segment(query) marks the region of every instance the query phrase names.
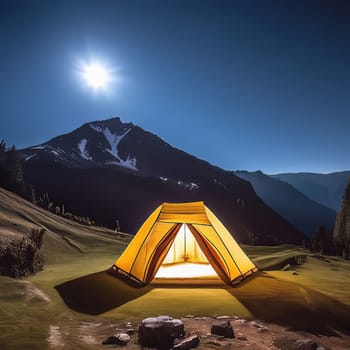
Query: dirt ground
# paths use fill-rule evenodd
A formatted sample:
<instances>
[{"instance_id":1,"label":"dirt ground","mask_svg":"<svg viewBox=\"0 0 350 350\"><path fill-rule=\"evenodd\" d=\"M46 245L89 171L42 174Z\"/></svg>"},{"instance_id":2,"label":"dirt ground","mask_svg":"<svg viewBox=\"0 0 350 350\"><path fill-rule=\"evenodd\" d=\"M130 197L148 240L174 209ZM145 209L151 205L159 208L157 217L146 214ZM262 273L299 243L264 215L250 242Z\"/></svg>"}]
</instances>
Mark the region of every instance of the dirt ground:
<instances>
[{"instance_id":1,"label":"dirt ground","mask_svg":"<svg viewBox=\"0 0 350 350\"><path fill-rule=\"evenodd\" d=\"M304 350L308 349L331 350L343 350L350 349L350 336L339 333L332 336L322 336L300 331L293 331L284 327L257 321L249 321L236 317L222 316L217 318L188 316L181 319L185 326L186 336L194 334L198 335L200 338L199 350L210 349L222 349L229 350L233 349L266 350ZM130 350L140 350L141 346L137 342L137 334L138 322L133 323L115 324L108 327L101 324L94 328L94 332L88 332L88 326L86 329L85 340L83 334L81 339L93 345L95 349L104 349L115 348L115 346L109 346L101 345L102 341L111 335L125 332L131 328L135 330L135 334L131 336L131 340L128 345L122 348ZM226 339L210 334L211 325L216 322L226 322L230 322L234 331L235 339ZM51 334L49 338L50 348L54 349L65 348L60 346L62 336L65 331L64 327L51 329ZM306 347L308 342L314 342L314 347ZM90 334L89 338L86 334Z\"/></svg>"}]
</instances>

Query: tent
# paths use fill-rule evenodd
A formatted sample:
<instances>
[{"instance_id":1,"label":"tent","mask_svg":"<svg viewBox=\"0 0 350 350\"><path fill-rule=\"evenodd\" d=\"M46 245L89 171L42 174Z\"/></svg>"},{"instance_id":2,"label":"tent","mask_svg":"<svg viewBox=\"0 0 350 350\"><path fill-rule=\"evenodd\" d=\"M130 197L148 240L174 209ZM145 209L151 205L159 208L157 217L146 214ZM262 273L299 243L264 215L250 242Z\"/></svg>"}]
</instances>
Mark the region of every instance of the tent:
<instances>
[{"instance_id":1,"label":"tent","mask_svg":"<svg viewBox=\"0 0 350 350\"><path fill-rule=\"evenodd\" d=\"M243 251L233 237L210 209L205 206L203 202L191 202L187 203L165 203L159 206L146 220L125 250L113 266L114 270L122 277L130 278L144 285L149 283L154 279L192 279L216 277L231 285L238 283L248 276L257 271L256 267Z\"/></svg>"}]
</instances>

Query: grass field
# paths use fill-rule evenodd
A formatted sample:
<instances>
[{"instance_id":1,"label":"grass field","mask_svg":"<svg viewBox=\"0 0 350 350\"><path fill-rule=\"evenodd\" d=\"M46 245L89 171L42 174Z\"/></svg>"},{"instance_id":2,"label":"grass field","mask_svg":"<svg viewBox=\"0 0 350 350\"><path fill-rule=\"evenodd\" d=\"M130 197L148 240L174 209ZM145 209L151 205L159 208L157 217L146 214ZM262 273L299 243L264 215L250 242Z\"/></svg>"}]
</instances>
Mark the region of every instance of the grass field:
<instances>
[{"instance_id":1,"label":"grass field","mask_svg":"<svg viewBox=\"0 0 350 350\"><path fill-rule=\"evenodd\" d=\"M99 228L84 227L28 205L25 201L12 198L7 192L1 192L13 206L11 211L3 204L0 221L0 231L13 234L16 230L9 226L19 215L17 229L24 234L33 225L47 228L43 247L46 257L46 264L43 271L22 280L0 277L0 349L96 349L104 337L114 334L120 325L128 321L135 323L147 316L166 314L179 317L191 314L198 316L236 315L249 319L256 319L318 334L330 335L335 331L350 332L350 262L331 257L317 257L302 249L294 246L262 247L242 246L261 270L235 288L227 286L165 286L150 285L144 288L133 288L106 272L126 246L129 236L114 237L111 231Z\"/></svg>"},{"instance_id":2,"label":"grass field","mask_svg":"<svg viewBox=\"0 0 350 350\"><path fill-rule=\"evenodd\" d=\"M64 257L60 251L61 261L47 264L44 270L34 276L19 281L4 277L0 277L1 323L0 343L6 349L27 348L46 349L50 343L53 348L62 342L69 348L94 348L96 337L107 336L116 325L127 321L136 322L143 318L151 315L168 314L179 317L191 314L198 316L235 315L249 319L255 318L274 323L319 334L330 334L331 330L338 330L344 332L350 329L350 263L334 259L329 262L309 256L305 263L286 271L274 270L258 273L235 288L226 286L216 287L183 286L157 287L152 285L139 289L133 288L105 272L111 265L124 247L112 240L87 252ZM264 264L271 269L271 261L278 263L289 261L291 257L307 253L295 247L280 246L272 248L266 247L245 247L262 268ZM68 286L61 292L71 308L67 306L55 287L68 281Z\"/></svg>"}]
</instances>

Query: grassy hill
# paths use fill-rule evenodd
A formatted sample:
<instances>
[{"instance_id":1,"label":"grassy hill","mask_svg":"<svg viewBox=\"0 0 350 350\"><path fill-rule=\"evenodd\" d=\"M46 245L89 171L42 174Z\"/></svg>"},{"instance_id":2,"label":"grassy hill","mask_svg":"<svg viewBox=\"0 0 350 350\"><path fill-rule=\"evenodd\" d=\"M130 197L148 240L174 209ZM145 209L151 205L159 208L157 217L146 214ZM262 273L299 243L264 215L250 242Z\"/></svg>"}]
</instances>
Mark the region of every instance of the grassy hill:
<instances>
[{"instance_id":1,"label":"grassy hill","mask_svg":"<svg viewBox=\"0 0 350 350\"><path fill-rule=\"evenodd\" d=\"M90 226L85 226L56 215L29 202L11 192L0 188L0 234L2 238L14 236L28 235L33 228L45 228L44 240L42 249L44 253L46 262L51 263L64 260L69 256L76 256L78 253L83 255L102 246L104 250L109 247L115 248L120 243L123 247L129 240L129 235L125 234L120 234L116 237L113 231L105 228Z\"/></svg>"},{"instance_id":2,"label":"grassy hill","mask_svg":"<svg viewBox=\"0 0 350 350\"><path fill-rule=\"evenodd\" d=\"M43 271L27 278L18 280L0 276L0 344L3 349L59 349L102 349L101 340L114 333L129 321L135 326L144 317L161 314L169 314L180 317L189 314L200 316L235 315L249 319L257 319L316 334L330 335L334 332L347 332L350 328L350 262L331 257L319 257L295 246L261 247L243 246L243 248L262 270L235 288L227 286L170 286L166 288L152 284L144 288L135 289L105 272L115 261L129 239L128 235L113 236L113 232L102 228L82 226L47 212L4 190L0 190L0 235L26 235L32 227L43 227L47 229L43 246L46 262Z\"/></svg>"}]
</instances>

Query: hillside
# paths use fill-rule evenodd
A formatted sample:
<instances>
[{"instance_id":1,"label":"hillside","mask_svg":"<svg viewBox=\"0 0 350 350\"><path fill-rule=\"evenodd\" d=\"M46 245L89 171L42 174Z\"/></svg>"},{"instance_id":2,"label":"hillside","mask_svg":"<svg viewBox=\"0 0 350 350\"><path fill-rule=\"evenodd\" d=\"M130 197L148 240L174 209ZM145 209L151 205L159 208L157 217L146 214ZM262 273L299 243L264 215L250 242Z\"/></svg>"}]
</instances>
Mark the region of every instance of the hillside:
<instances>
[{"instance_id":1,"label":"hillside","mask_svg":"<svg viewBox=\"0 0 350 350\"><path fill-rule=\"evenodd\" d=\"M40 194L47 192L56 204L64 204L68 210L82 216L88 216L113 228L117 219L123 231L135 233L146 217L162 202L182 202L203 200L223 222L240 242L248 243L252 234L257 244L301 243L305 236L270 208L257 196L249 182L178 149L170 145L157 136L131 123L123 123L118 117L106 120L87 123L68 134L59 136L45 143L22 150L21 154L25 160L24 173L28 182L32 183Z\"/></svg>"},{"instance_id":2,"label":"hillside","mask_svg":"<svg viewBox=\"0 0 350 350\"><path fill-rule=\"evenodd\" d=\"M308 236L312 236L318 226L322 225L331 231L335 223L336 212L310 199L301 192L297 190L291 185L277 178L271 177L259 171L255 172L239 171L235 171L234 174L248 181L252 184L255 191L264 202L283 217L300 230L307 234Z\"/></svg>"},{"instance_id":3,"label":"hillside","mask_svg":"<svg viewBox=\"0 0 350 350\"><path fill-rule=\"evenodd\" d=\"M350 176L350 171L344 171L340 172L336 172L327 174L309 173L283 173L270 176L276 178L277 178L290 184L311 199L319 203L336 211L339 211L341 204L344 191L348 180Z\"/></svg>"},{"instance_id":4,"label":"hillside","mask_svg":"<svg viewBox=\"0 0 350 350\"><path fill-rule=\"evenodd\" d=\"M63 256L81 254L83 255L93 249L100 246L116 245L119 241L124 244L124 242L129 240L129 235L119 235L118 240L114 236L114 232L104 228L89 226L84 226L56 215L37 206L6 190L0 188L0 237L2 238L11 236L26 235L30 232L32 228L45 228L44 240L42 249L44 253L46 262L50 263L59 261Z\"/></svg>"}]
</instances>

